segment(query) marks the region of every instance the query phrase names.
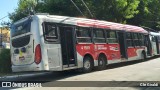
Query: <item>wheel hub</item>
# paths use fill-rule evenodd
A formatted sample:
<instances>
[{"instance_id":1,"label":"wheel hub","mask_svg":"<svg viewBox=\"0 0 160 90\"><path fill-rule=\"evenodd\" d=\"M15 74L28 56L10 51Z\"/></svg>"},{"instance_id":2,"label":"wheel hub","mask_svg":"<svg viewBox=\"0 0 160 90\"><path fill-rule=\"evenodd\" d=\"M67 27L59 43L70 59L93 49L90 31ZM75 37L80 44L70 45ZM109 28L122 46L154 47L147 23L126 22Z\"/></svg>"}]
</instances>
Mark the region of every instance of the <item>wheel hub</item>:
<instances>
[{"instance_id":1,"label":"wheel hub","mask_svg":"<svg viewBox=\"0 0 160 90\"><path fill-rule=\"evenodd\" d=\"M103 61L102 60L98 62L100 63L98 64L103 65Z\"/></svg>"},{"instance_id":2,"label":"wheel hub","mask_svg":"<svg viewBox=\"0 0 160 90\"><path fill-rule=\"evenodd\" d=\"M90 63L91 62L87 61L84 63L84 67L87 69L91 68L90 67Z\"/></svg>"}]
</instances>

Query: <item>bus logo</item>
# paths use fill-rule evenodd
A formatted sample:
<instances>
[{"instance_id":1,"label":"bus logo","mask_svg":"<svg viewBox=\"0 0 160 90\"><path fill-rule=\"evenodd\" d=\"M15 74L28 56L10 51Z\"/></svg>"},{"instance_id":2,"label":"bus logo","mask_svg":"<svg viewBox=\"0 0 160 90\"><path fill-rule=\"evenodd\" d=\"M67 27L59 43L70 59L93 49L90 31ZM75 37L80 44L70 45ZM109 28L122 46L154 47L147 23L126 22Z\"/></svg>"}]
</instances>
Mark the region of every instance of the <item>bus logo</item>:
<instances>
[{"instance_id":1,"label":"bus logo","mask_svg":"<svg viewBox=\"0 0 160 90\"><path fill-rule=\"evenodd\" d=\"M11 87L11 82L2 82L2 87Z\"/></svg>"}]
</instances>

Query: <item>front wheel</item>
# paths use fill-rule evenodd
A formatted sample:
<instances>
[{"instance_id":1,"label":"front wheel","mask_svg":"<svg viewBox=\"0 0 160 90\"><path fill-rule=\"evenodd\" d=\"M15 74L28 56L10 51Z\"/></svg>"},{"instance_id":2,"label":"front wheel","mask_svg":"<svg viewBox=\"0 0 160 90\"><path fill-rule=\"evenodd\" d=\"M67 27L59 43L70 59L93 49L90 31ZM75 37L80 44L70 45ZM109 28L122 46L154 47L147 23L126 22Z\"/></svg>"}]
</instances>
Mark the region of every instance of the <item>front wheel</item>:
<instances>
[{"instance_id":1,"label":"front wheel","mask_svg":"<svg viewBox=\"0 0 160 90\"><path fill-rule=\"evenodd\" d=\"M88 56L86 56L85 58L84 56L83 65L83 72L86 73L91 72L91 71L93 68L92 58Z\"/></svg>"}]
</instances>

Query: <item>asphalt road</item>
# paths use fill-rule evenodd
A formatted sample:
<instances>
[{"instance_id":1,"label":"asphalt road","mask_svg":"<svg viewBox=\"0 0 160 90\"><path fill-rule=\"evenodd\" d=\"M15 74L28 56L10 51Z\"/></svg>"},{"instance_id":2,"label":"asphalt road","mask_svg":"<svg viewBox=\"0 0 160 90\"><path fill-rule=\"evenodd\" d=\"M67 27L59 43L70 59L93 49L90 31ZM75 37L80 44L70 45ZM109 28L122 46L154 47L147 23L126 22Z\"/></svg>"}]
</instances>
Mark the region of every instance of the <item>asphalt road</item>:
<instances>
[{"instance_id":1,"label":"asphalt road","mask_svg":"<svg viewBox=\"0 0 160 90\"><path fill-rule=\"evenodd\" d=\"M42 84L43 87L51 87L47 89L54 90L64 90L62 89L69 90L82 90L80 89L87 90L133 90L160 90L160 62L160 58L154 58L149 60L143 61L136 61L118 64L111 65L107 66L106 70L98 71L96 68L93 72L89 73L82 73L74 71L55 72L51 72L43 75L39 75L26 77L10 78L11 79L4 78L0 79L2 81L43 81ZM33 90L36 88L23 88L25 90ZM18 90L19 89L21 90L22 88L12 88ZM39 90L44 89L46 88L39 88ZM159 87L156 87L157 84ZM154 85L155 87L152 86Z\"/></svg>"}]
</instances>

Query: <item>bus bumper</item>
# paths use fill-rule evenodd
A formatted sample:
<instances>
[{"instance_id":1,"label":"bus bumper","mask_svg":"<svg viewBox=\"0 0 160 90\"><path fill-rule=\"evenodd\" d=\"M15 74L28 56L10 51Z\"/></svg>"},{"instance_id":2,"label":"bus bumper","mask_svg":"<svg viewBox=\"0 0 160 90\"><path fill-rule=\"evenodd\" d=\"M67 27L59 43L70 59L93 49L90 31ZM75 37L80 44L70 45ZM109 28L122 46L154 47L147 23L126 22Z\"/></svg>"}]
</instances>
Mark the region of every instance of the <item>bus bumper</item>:
<instances>
[{"instance_id":1,"label":"bus bumper","mask_svg":"<svg viewBox=\"0 0 160 90\"><path fill-rule=\"evenodd\" d=\"M40 66L34 65L18 65L20 66L16 65L12 65L12 72L18 72L31 71L44 71Z\"/></svg>"}]
</instances>

